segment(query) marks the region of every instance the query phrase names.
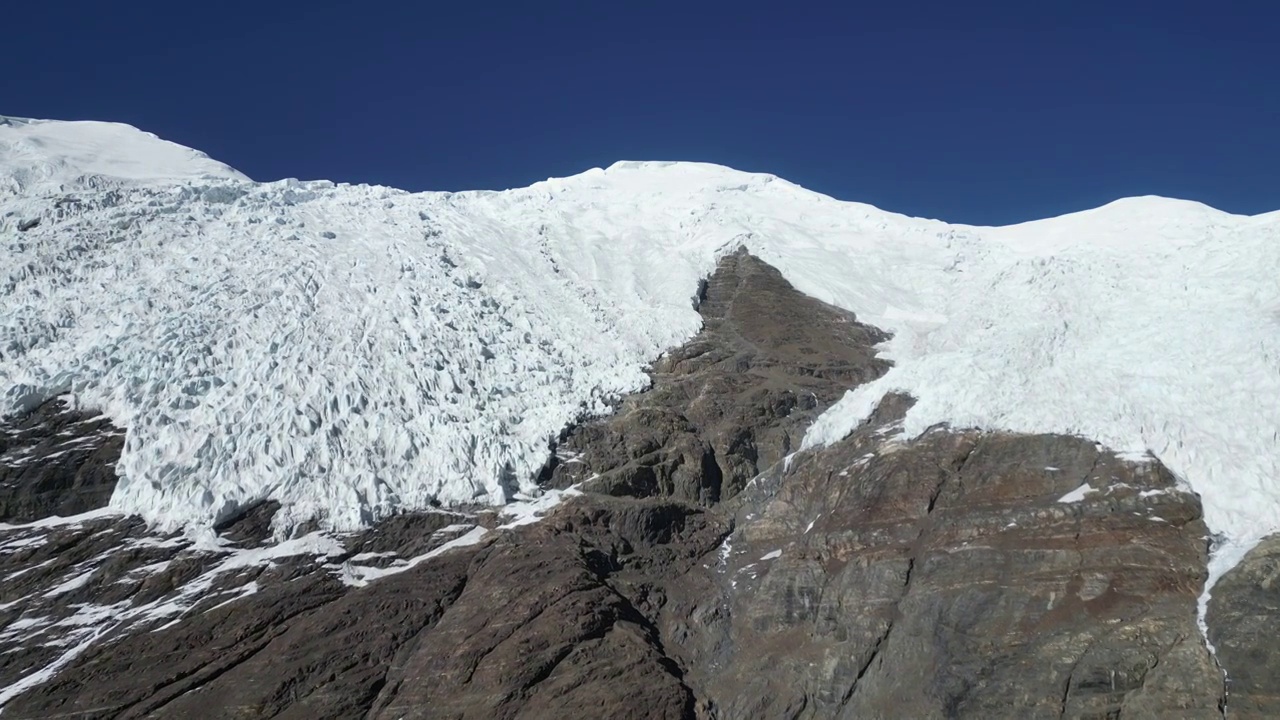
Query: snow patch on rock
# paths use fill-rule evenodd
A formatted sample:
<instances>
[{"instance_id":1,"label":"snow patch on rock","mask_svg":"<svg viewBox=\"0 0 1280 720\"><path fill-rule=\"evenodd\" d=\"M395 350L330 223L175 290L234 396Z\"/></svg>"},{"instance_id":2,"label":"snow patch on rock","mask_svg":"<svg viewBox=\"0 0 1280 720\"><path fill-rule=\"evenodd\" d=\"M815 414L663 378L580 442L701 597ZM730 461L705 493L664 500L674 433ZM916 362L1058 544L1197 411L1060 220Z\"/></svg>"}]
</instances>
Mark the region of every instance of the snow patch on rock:
<instances>
[{"instance_id":1,"label":"snow patch on rock","mask_svg":"<svg viewBox=\"0 0 1280 720\"><path fill-rule=\"evenodd\" d=\"M1076 503L1081 502L1090 494L1098 492L1096 489L1085 483L1058 499L1058 503Z\"/></svg>"}]
</instances>

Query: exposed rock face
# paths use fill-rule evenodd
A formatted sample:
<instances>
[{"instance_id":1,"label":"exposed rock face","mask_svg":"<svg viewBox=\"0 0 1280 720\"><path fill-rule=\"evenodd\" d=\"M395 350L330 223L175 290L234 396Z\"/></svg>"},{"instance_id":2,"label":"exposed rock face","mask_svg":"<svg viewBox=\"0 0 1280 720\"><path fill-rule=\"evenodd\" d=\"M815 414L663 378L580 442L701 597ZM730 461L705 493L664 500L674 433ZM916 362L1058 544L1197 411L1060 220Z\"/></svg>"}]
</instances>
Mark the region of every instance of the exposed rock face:
<instances>
[{"instance_id":1,"label":"exposed rock face","mask_svg":"<svg viewBox=\"0 0 1280 720\"><path fill-rule=\"evenodd\" d=\"M1220 661L1227 670L1229 679L1227 708L1230 717L1280 717L1280 643L1276 642L1280 616L1280 536L1270 536L1248 553L1239 565L1219 580L1212 592L1208 615L1209 634Z\"/></svg>"},{"instance_id":2,"label":"exposed rock face","mask_svg":"<svg viewBox=\"0 0 1280 720\"><path fill-rule=\"evenodd\" d=\"M906 444L894 439L894 423L908 401L892 397L861 430L828 450L798 456L788 471L760 481L743 498L737 529L720 565L697 571L676 584L663 627L682 643L691 684L714 706L718 718L784 717L1217 717L1222 682L1196 627L1196 600L1205 576L1205 534L1196 497L1177 491L1174 480L1160 465L1127 463L1079 438L934 431ZM1083 483L1100 488L1077 503L1058 502Z\"/></svg>"},{"instance_id":3,"label":"exposed rock face","mask_svg":"<svg viewBox=\"0 0 1280 720\"><path fill-rule=\"evenodd\" d=\"M601 498L589 503L576 503L523 533L504 537L476 556L464 592L430 633L421 638L410 657L392 672L384 695L374 704L373 718L635 717L691 718L696 698L682 679L682 670L667 656L652 618L655 601L653 579L688 568L718 545L723 530L694 507L655 501Z\"/></svg>"},{"instance_id":4,"label":"exposed rock face","mask_svg":"<svg viewBox=\"0 0 1280 720\"><path fill-rule=\"evenodd\" d=\"M210 549L180 537L155 538L135 520L104 518L69 525L0 529L0 689L5 717L530 718L1221 717L1222 678L1196 627L1196 602L1205 577L1206 540L1198 502L1157 462L1130 462L1079 438L935 430L908 442L895 436L910 398L890 396L863 426L839 444L790 456L808 424L849 388L885 372L871 347L884 337L847 314L801 295L761 261L741 253L728 256L705 290L703 333L656 364L652 390L625 400L615 415L586 422L566 434L543 478L550 485L583 491L535 523L502 529L496 515L435 512L395 517L364 533L332 539L316 533L272 544L269 503L248 510L218 529L227 547ZM1257 662L1269 651L1274 546L1222 581L1247 588L1239 602L1216 602L1210 618L1224 661ZM1231 714L1265 716L1273 707L1277 674L1232 672ZM473 543L462 543L479 526L492 529Z\"/></svg>"},{"instance_id":5,"label":"exposed rock face","mask_svg":"<svg viewBox=\"0 0 1280 720\"><path fill-rule=\"evenodd\" d=\"M702 332L687 344L670 352L654 365L652 390L628 398L614 416L575 428L561 445L560 456L574 460L555 464L551 484L562 487L598 475L590 489L614 495L643 496L662 495L707 505L734 496L752 478L799 447L805 428L850 388L881 376L889 365L875 356L872 346L888 338L880 330L858 323L852 314L800 294L773 268L741 250L725 257L705 287L699 309L705 322Z\"/></svg>"},{"instance_id":6,"label":"exposed rock face","mask_svg":"<svg viewBox=\"0 0 1280 720\"><path fill-rule=\"evenodd\" d=\"M496 536L490 542L449 552L358 588L343 584L343 562L365 553L392 553L403 557L443 540L433 515L407 516L345 541L347 548L329 557L291 556L269 565L228 562L221 556L182 546L182 540L145 538L137 522L102 520L60 530L4 557L5 567L31 567L30 580L5 592L8 628L0 641L16 652L0 654L0 685L9 686L58 660L68 647L46 644L67 636L67 627L102 613L116 614L97 637L70 636L76 641L97 640L41 686L14 699L5 708L7 718L193 717L408 718L423 717L546 717L564 713L618 717L690 717L695 700L650 619L656 601L649 580L684 571L717 547L727 529L696 507L665 501L601 497L589 503L571 503L546 521ZM182 589L204 584L203 593L184 599Z\"/></svg>"},{"instance_id":7,"label":"exposed rock face","mask_svg":"<svg viewBox=\"0 0 1280 720\"><path fill-rule=\"evenodd\" d=\"M73 515L104 507L108 504L116 483L114 468L122 450L124 433L113 426L105 417L70 408L61 398L43 403L24 417L7 420L0 419L0 521L26 522L54 515Z\"/></svg>"},{"instance_id":8,"label":"exposed rock face","mask_svg":"<svg viewBox=\"0 0 1280 720\"><path fill-rule=\"evenodd\" d=\"M204 550L179 536L156 538L137 520L108 518L9 533L0 540L0 566L10 579L0 590L0 644L10 651L0 654L0 687L16 687L34 672L64 661L52 679L5 706L6 717L265 717L288 711L300 717L351 717L369 706L398 653L443 612L462 590L470 554L445 554L406 573L389 575L361 588L344 583L345 561L366 554L401 556L443 544L453 533L442 530L459 516L436 513L401 518L345 541L345 548L318 545L301 552L281 553L278 547L261 549L264 558Z\"/></svg>"}]
</instances>

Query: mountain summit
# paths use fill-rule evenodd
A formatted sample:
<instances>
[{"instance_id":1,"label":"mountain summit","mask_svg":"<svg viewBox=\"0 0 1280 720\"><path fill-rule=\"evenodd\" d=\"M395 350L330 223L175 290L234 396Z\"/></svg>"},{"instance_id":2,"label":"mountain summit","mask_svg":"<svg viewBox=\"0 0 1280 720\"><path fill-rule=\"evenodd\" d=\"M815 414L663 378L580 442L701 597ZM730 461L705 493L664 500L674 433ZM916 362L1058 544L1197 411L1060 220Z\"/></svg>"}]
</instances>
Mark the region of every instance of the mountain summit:
<instances>
[{"instance_id":1,"label":"mountain summit","mask_svg":"<svg viewBox=\"0 0 1280 720\"><path fill-rule=\"evenodd\" d=\"M0 119L0 497L0 550L26 579L0 606L18 609L0 641L67 645L0 669L0 704L18 697L19 717L91 707L138 691L110 653L184 653L209 633L269 639L295 614L327 638L326 602L362 615L416 578L432 589L386 617L363 665L341 703L252 699L216 680L222 650L188 654L225 702L313 716L386 715L510 716L629 705L599 683L635 672L665 717L886 716L909 678L930 690L899 709L918 718L1021 709L1138 714L1217 708L1221 680L1195 623L1214 635L1208 588L1280 527L1280 214L1236 216L1196 203L1149 196L1005 228L952 225L833 199L775 177L701 163L625 162L504 192L420 193L319 181L256 182L205 155L120 124ZM154 679L169 690L107 711L142 716L194 712L182 698L204 684ZM278 688L313 682L337 650L289 635L298 663ZM752 654L786 665L767 692L751 690ZM1244 609L1221 610L1224 653L1247 636ZM522 641L495 628L490 602L507 603ZM490 652L541 671L479 670ZM1025 667L1069 655L1074 665L1031 677ZM68 532L80 556L50 553ZM56 677L47 705L27 692ZM117 576L138 581L129 594L106 589ZM66 522L50 518L66 509L94 511ZM1086 671L1113 673L1107 693ZM100 637L124 642L94 657ZM1037 581L1006 583L1000 567ZM305 577L306 597L285 585Z\"/></svg>"},{"instance_id":2,"label":"mountain summit","mask_svg":"<svg viewBox=\"0 0 1280 720\"><path fill-rule=\"evenodd\" d=\"M696 334L700 323L692 299L721 256L741 245L777 267L800 291L851 311L894 336L881 350L895 365L885 378L852 394L822 419L810 442L839 440L891 389L918 398L903 430L909 438L934 425L1079 434L1128 453L1153 452L1204 497L1212 528L1244 542L1280 529L1280 440L1280 352L1274 322L1280 299L1272 270L1280 265L1280 221L1234 216L1192 202L1139 197L1059 218L1000 228L954 226L837 201L778 179L708 164L627 162L506 192L409 194L386 188L289 181L256 183L201 154L117 123L12 121L0 128L0 178L12 181L1 200L8 242L0 385L9 412L65 392L129 428L114 506L164 528L214 523L262 499L282 501L294 522L316 517L339 530L430 503L502 503L530 491L551 439L579 416L602 412L611 398L645 387L644 365Z\"/></svg>"}]
</instances>

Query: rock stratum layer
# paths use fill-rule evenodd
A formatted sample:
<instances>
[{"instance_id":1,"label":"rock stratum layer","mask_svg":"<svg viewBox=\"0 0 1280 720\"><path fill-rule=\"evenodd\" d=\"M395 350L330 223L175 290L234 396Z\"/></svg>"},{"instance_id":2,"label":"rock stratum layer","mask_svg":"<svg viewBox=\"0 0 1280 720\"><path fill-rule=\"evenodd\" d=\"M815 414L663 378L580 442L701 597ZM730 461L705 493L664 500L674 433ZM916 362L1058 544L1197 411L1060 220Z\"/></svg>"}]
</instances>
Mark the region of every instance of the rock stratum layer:
<instances>
[{"instance_id":1,"label":"rock stratum layer","mask_svg":"<svg viewBox=\"0 0 1280 720\"><path fill-rule=\"evenodd\" d=\"M98 512L68 523L48 517L105 506L121 434L106 422L54 402L8 424L0 444L0 512L7 524L0 533L0 694L5 718L848 718L1223 717L1274 717L1280 710L1280 657L1269 638L1280 609L1275 541L1264 542L1215 588L1207 620L1228 684L1196 625L1209 548L1200 503L1158 462L1133 462L1082 438L973 431L940 426L905 442L898 431L912 398L890 394L856 431L831 446L797 451L807 425L848 390L883 375L888 367L872 350L885 334L796 291L770 266L740 251L725 257L701 294L702 333L654 364L652 388L565 432L539 482L564 500L525 525L487 510L399 514L357 534L329 535L300 528L286 540L271 537L272 502L252 507L219 525L217 541L153 535L141 521Z\"/></svg>"}]
</instances>

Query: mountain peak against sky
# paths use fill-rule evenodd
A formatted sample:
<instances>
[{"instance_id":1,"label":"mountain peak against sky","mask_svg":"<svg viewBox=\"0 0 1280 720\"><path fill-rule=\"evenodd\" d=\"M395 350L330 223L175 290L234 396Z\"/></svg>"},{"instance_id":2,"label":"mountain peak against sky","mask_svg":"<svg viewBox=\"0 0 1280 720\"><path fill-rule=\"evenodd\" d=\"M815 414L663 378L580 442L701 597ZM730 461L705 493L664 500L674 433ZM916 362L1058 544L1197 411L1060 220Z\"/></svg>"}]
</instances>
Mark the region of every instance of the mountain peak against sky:
<instances>
[{"instance_id":1,"label":"mountain peak against sky","mask_svg":"<svg viewBox=\"0 0 1280 720\"><path fill-rule=\"evenodd\" d=\"M96 175L126 182L170 182L199 179L249 180L243 173L202 153L127 124L117 122L48 120L0 115L0 155L6 163L0 173L23 182L70 183L80 176ZM661 177L665 182L680 178L685 189L704 184L725 183L719 190L760 188L772 182L813 196L903 218L910 217L858 202L842 201L802 187L770 173L750 172L711 162L667 160L619 160L604 168L595 168L564 177L553 177L529 187L533 189L546 184L585 183L602 174L615 178ZM1119 198L1100 206L1056 217L1039 219L1004 227L1020 227L1094 217L1105 218L1148 217L1155 215L1182 217L1239 217L1197 201L1154 195ZM1264 218L1275 213L1266 213L1255 217Z\"/></svg>"},{"instance_id":2,"label":"mountain peak against sky","mask_svg":"<svg viewBox=\"0 0 1280 720\"><path fill-rule=\"evenodd\" d=\"M9 74L2 94L8 111L30 117L80 117L122 120L207 152L257 180L317 176L419 190L504 189L628 158L698 159L773 173L840 199L858 200L912 215L977 225L1003 225L1101 204L1116 197L1146 194L1193 198L1236 213L1272 211L1280 138L1274 129L1280 97L1257 90L1274 84L1273 28L1280 10L1265 3L1185 4L1154 14L1146 3L1079 3L1045 6L1006 2L960 5L935 1L908 6L823 4L799 10L752 2L728 14L715 7L601 5L586 13L572 3L537 3L495 15L463 4L369 8L281 6L253 8L254 23L167 6L62 10L55 4L25 3L5 18L24 31L9 38L5 48L41 72ZM423 72L410 87L401 82L399 69L458 67L456 72ZM261 58L282 58L264 72Z\"/></svg>"},{"instance_id":3,"label":"mountain peak against sky","mask_svg":"<svg viewBox=\"0 0 1280 720\"><path fill-rule=\"evenodd\" d=\"M1082 435L1119 450L1155 453L1202 495L1210 527L1243 544L1280 528L1279 347L1274 330L1280 227L1274 216L1240 217L1181 201L1140 198L1058 218L999 228L946 225L832 199L775 178L702 163L624 163L507 192L411 194L388 188L315 182L255 183L203 155L121 124L49 122L0 126L0 169L19 183L0 190L0 233L19 240L3 246L0 383L7 411L65 392L129 429L113 504L165 527L205 526L259 499L280 500L282 527L316 517L342 529L431 503L501 502L538 491L535 480L551 439L582 414L605 411L609 399L646 386L645 365L699 330L692 299L718 258L742 245L780 270L800 291L848 310L895 336L882 350L895 367L832 408L810 431L811 444L842 437L887 392L902 391L917 397L903 430L915 434L935 424ZM73 181L94 172L121 179L106 189Z\"/></svg>"},{"instance_id":4,"label":"mountain peak against sky","mask_svg":"<svg viewBox=\"0 0 1280 720\"><path fill-rule=\"evenodd\" d=\"M246 176L198 151L162 139L126 124L91 121L50 121L0 116L0 155L4 160L3 174L23 187L31 185L59 185L74 184L80 176L95 175L126 182L171 182L189 179L220 179L247 180Z\"/></svg>"}]
</instances>

